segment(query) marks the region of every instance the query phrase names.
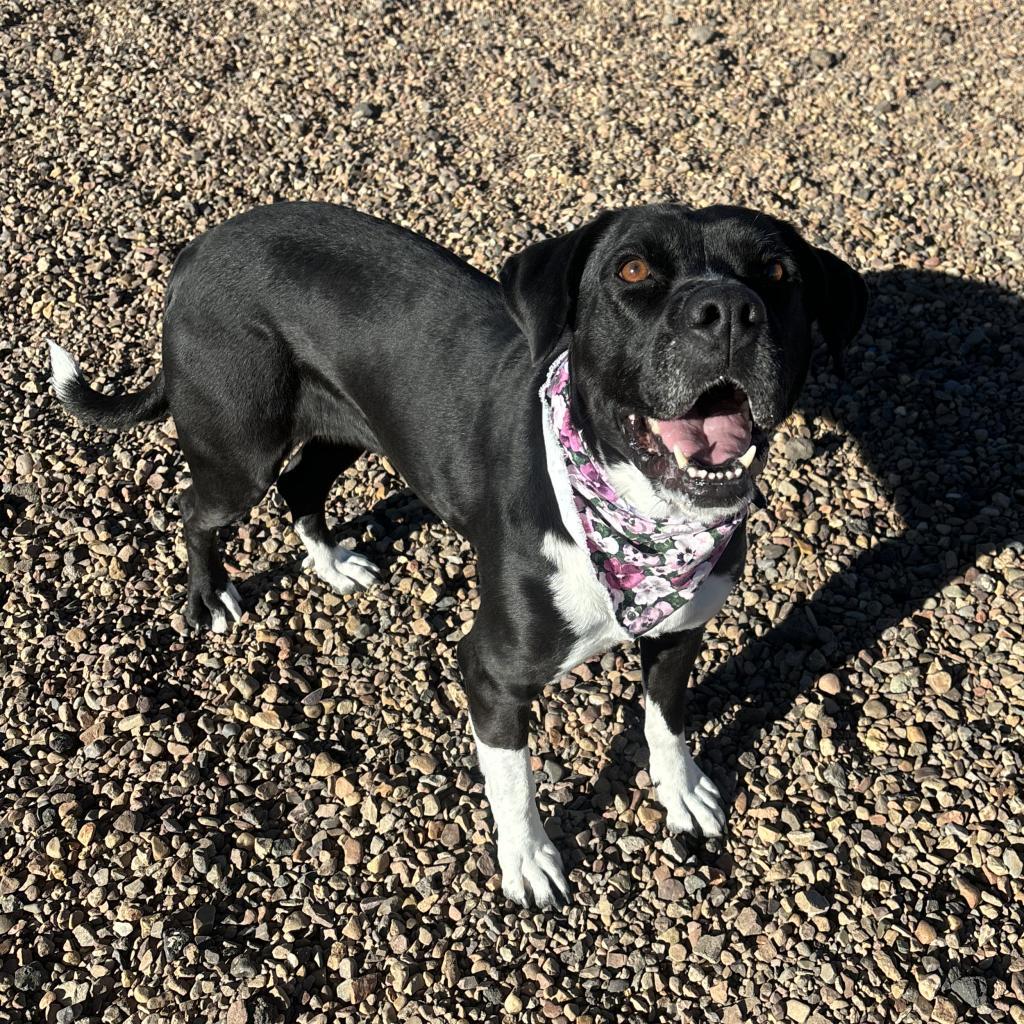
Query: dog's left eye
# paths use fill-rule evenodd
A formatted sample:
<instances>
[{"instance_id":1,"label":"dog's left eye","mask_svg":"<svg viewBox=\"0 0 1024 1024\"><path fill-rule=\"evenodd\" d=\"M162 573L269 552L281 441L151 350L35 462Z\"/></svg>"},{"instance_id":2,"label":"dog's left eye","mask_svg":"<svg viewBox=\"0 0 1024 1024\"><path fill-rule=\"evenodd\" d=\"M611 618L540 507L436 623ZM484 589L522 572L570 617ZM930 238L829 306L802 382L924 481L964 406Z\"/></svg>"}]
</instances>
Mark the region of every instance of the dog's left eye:
<instances>
[{"instance_id":1,"label":"dog's left eye","mask_svg":"<svg viewBox=\"0 0 1024 1024\"><path fill-rule=\"evenodd\" d=\"M782 282L786 277L786 272L782 263L778 261L773 261L766 267L766 275L768 279L774 283Z\"/></svg>"},{"instance_id":2,"label":"dog's left eye","mask_svg":"<svg viewBox=\"0 0 1024 1024\"><path fill-rule=\"evenodd\" d=\"M620 278L628 283L638 283L645 280L650 276L651 272L649 265L643 259L635 258L624 263L619 267L618 274Z\"/></svg>"}]
</instances>

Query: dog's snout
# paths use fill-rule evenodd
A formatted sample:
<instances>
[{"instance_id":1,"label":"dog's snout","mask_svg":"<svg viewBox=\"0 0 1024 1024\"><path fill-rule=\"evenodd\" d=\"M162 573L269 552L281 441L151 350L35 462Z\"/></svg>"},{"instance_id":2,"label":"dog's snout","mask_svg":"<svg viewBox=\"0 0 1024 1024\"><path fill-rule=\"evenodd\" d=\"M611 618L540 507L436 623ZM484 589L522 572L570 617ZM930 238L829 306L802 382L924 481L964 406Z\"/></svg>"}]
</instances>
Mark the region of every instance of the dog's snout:
<instances>
[{"instance_id":1,"label":"dog's snout","mask_svg":"<svg viewBox=\"0 0 1024 1024\"><path fill-rule=\"evenodd\" d=\"M727 343L732 349L754 339L766 318L765 308L760 298L752 291L739 283L716 284L697 289L689 295L683 308L683 318L687 327L717 343Z\"/></svg>"}]
</instances>

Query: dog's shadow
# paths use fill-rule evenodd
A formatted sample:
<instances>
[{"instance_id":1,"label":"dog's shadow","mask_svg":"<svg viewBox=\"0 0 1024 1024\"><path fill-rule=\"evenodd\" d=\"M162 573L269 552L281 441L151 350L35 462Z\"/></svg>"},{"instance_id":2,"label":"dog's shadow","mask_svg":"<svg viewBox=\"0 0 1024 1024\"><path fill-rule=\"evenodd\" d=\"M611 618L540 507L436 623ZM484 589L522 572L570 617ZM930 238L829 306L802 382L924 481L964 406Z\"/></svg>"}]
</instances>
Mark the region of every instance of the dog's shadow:
<instances>
[{"instance_id":1,"label":"dog's shadow","mask_svg":"<svg viewBox=\"0 0 1024 1024\"><path fill-rule=\"evenodd\" d=\"M871 542L871 528L854 522L851 530L868 534L869 546L757 638L742 637L737 654L708 672L691 693L690 719L697 730L709 719L722 722L702 757L731 795L743 783L761 739L822 674L856 661L866 669L885 655L891 629L902 623L915 634L911 647L917 651L913 663L899 665L923 686L928 664L938 656L956 684L968 670L955 638L978 630L973 599L969 618L938 619L929 601L958 579L966 589L1022 586L1002 572L1023 561L1020 458L1024 448L1024 302L1003 289L941 273L907 269L867 274L872 299L864 329L845 357L847 380L837 389L835 379L812 379L805 391L800 408L809 422L833 421L857 448L881 503L888 503L904 524L898 535ZM840 739L856 752L855 730L865 694L855 678L841 678L839 692L825 700ZM974 569L983 554L995 559L992 568ZM799 469L790 478L799 490ZM824 445L836 442L825 432Z\"/></svg>"}]
</instances>

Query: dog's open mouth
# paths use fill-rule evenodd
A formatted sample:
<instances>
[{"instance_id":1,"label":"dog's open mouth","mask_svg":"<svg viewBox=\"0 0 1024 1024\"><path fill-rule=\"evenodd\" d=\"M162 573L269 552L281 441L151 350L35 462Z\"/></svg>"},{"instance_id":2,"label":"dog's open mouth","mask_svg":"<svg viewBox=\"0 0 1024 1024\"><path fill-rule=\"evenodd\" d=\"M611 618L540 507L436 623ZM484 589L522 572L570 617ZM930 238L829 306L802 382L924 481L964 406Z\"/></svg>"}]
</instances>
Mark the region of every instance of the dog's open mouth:
<instances>
[{"instance_id":1,"label":"dog's open mouth","mask_svg":"<svg viewBox=\"0 0 1024 1024\"><path fill-rule=\"evenodd\" d=\"M640 460L643 471L671 485L703 488L728 486L747 476L756 455L756 446L752 441L753 421L747 396L737 384L722 381L707 389L680 418L661 420L634 414L627 417L626 432L630 445Z\"/></svg>"}]
</instances>

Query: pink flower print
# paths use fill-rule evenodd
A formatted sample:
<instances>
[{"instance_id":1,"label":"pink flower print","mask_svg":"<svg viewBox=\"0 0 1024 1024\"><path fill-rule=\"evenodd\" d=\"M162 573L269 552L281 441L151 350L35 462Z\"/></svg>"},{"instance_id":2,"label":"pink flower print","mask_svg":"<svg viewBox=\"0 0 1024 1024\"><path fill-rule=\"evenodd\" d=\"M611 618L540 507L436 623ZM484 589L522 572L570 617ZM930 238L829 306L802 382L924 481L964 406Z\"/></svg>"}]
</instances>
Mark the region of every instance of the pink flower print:
<instances>
[{"instance_id":1,"label":"pink flower print","mask_svg":"<svg viewBox=\"0 0 1024 1024\"><path fill-rule=\"evenodd\" d=\"M618 499L618 495L604 479L598 468L593 463L585 463L579 467L579 472L598 496L606 500L614 502Z\"/></svg>"},{"instance_id":2,"label":"pink flower print","mask_svg":"<svg viewBox=\"0 0 1024 1024\"><path fill-rule=\"evenodd\" d=\"M560 438L563 445L568 451L575 453L581 452L583 448L581 436L570 427L567 413L566 419L560 434Z\"/></svg>"},{"instance_id":3,"label":"pink flower print","mask_svg":"<svg viewBox=\"0 0 1024 1024\"><path fill-rule=\"evenodd\" d=\"M634 586L634 595L637 605L652 605L659 603L659 599L673 593L673 587L669 581L659 576L647 576Z\"/></svg>"},{"instance_id":4,"label":"pink flower print","mask_svg":"<svg viewBox=\"0 0 1024 1024\"><path fill-rule=\"evenodd\" d=\"M644 610L635 621L628 625L629 631L635 635L643 634L673 613L673 607L666 602L660 601Z\"/></svg>"},{"instance_id":5,"label":"pink flower print","mask_svg":"<svg viewBox=\"0 0 1024 1024\"><path fill-rule=\"evenodd\" d=\"M603 565L607 583L610 589L624 591L631 590L644 580L644 574L637 568L613 557L608 557Z\"/></svg>"}]
</instances>

